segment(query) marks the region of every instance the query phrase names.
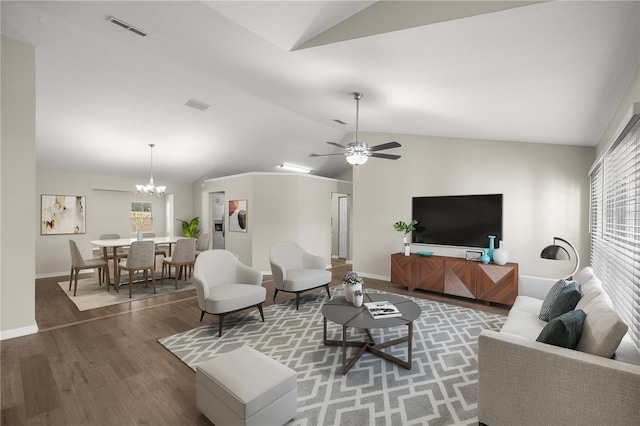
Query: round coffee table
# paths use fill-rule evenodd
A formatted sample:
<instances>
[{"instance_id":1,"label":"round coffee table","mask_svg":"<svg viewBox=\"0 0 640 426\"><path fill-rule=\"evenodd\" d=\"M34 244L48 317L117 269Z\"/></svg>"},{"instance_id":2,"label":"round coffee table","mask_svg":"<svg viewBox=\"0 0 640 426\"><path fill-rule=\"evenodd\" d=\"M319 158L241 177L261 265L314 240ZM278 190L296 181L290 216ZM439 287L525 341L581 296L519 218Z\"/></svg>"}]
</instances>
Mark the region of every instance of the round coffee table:
<instances>
[{"instance_id":1,"label":"round coffee table","mask_svg":"<svg viewBox=\"0 0 640 426\"><path fill-rule=\"evenodd\" d=\"M378 319L374 319L365 307L356 307L346 301L345 297L337 297L325 303L322 309L324 320L324 345L342 346L343 375L347 373L366 351L410 370L412 365L412 351L413 321L421 315L421 308L413 301L401 296L390 294L365 293L365 302L374 302L387 301L395 305L402 315L398 317ZM407 326L407 335L390 341L377 343L371 334L370 329L397 327L399 326ZM399 344L407 341L408 356L406 361L400 359L382 351L382 349ZM342 340L333 340L327 339L327 320L342 325ZM347 327L364 329L368 340L362 341L347 340ZM351 358L347 358L347 346L360 347Z\"/></svg>"}]
</instances>

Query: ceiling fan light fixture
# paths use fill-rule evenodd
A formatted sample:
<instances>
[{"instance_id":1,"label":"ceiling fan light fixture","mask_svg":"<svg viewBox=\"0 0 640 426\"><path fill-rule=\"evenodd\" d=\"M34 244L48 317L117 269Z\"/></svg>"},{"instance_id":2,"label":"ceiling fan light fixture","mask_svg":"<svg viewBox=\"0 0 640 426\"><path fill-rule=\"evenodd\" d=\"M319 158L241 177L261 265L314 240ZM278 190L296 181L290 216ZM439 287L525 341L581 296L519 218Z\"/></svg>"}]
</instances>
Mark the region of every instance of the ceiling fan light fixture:
<instances>
[{"instance_id":1,"label":"ceiling fan light fixture","mask_svg":"<svg viewBox=\"0 0 640 426\"><path fill-rule=\"evenodd\" d=\"M368 156L364 154L360 153L353 153L355 154L351 154L346 157L348 163L352 165L361 165L366 163L368 159Z\"/></svg>"}]
</instances>

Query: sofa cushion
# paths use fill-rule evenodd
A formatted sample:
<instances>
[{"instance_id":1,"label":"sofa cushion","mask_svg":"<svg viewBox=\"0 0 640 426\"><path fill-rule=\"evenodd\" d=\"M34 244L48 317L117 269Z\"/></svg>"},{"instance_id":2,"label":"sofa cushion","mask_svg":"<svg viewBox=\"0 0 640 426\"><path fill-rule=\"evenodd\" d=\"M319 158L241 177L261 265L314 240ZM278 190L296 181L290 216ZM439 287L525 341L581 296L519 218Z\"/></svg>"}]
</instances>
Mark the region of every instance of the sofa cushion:
<instances>
[{"instance_id":1,"label":"sofa cushion","mask_svg":"<svg viewBox=\"0 0 640 426\"><path fill-rule=\"evenodd\" d=\"M582 284L594 277L595 277L595 273L594 272L590 266L586 266L579 271L575 274L573 275L572 279L576 281L581 284Z\"/></svg>"},{"instance_id":2,"label":"sofa cushion","mask_svg":"<svg viewBox=\"0 0 640 426\"><path fill-rule=\"evenodd\" d=\"M549 319L550 321L568 312L573 310L580 299L581 295L578 282L574 281L570 281L565 286L551 305L549 312Z\"/></svg>"},{"instance_id":3,"label":"sofa cushion","mask_svg":"<svg viewBox=\"0 0 640 426\"><path fill-rule=\"evenodd\" d=\"M539 319L545 321L549 321L549 313L551 306L562 290L566 284L566 280L562 279L557 281L549 291L542 304L539 315Z\"/></svg>"},{"instance_id":4,"label":"sofa cushion","mask_svg":"<svg viewBox=\"0 0 640 426\"><path fill-rule=\"evenodd\" d=\"M591 301L597 297L603 296L604 294L602 287L602 283L600 279L594 276L590 279L586 281L580 282L580 292L582 293L582 297L579 302L577 309L580 309Z\"/></svg>"},{"instance_id":5,"label":"sofa cushion","mask_svg":"<svg viewBox=\"0 0 640 426\"><path fill-rule=\"evenodd\" d=\"M528 340L534 340L539 334L546 324L546 322L539 320L538 315L540 311L542 300L533 297L523 296L517 296L515 301L501 329L501 332L517 335Z\"/></svg>"},{"instance_id":6,"label":"sofa cushion","mask_svg":"<svg viewBox=\"0 0 640 426\"><path fill-rule=\"evenodd\" d=\"M572 310L550 320L540 333L536 340L540 342L571 349L575 349L580 338L581 332L586 315L583 310Z\"/></svg>"},{"instance_id":7,"label":"sofa cushion","mask_svg":"<svg viewBox=\"0 0 640 426\"><path fill-rule=\"evenodd\" d=\"M537 318L541 308L542 300L534 297L524 296L518 295L510 311L520 311L529 313L533 315Z\"/></svg>"},{"instance_id":8,"label":"sofa cushion","mask_svg":"<svg viewBox=\"0 0 640 426\"><path fill-rule=\"evenodd\" d=\"M628 329L628 327L608 305L603 298L596 298L583 307L586 317L583 327L581 337L576 348L577 350L602 357L611 358L615 352Z\"/></svg>"}]
</instances>

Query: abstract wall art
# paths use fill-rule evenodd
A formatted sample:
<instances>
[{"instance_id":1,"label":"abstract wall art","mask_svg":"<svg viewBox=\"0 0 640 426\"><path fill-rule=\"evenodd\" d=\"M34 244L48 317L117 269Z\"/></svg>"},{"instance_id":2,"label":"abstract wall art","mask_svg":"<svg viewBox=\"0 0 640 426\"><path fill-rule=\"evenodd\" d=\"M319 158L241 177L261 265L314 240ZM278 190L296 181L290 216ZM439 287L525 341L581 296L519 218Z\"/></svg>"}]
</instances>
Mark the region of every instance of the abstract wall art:
<instances>
[{"instance_id":1,"label":"abstract wall art","mask_svg":"<svg viewBox=\"0 0 640 426\"><path fill-rule=\"evenodd\" d=\"M51 195L41 194L41 235L78 234L86 234L86 213L85 196L57 195Z\"/></svg>"},{"instance_id":2,"label":"abstract wall art","mask_svg":"<svg viewBox=\"0 0 640 426\"><path fill-rule=\"evenodd\" d=\"M247 200L230 200L229 203L229 208L228 212L229 216L229 230L239 232L247 232L247 219L248 215L247 204Z\"/></svg>"}]
</instances>

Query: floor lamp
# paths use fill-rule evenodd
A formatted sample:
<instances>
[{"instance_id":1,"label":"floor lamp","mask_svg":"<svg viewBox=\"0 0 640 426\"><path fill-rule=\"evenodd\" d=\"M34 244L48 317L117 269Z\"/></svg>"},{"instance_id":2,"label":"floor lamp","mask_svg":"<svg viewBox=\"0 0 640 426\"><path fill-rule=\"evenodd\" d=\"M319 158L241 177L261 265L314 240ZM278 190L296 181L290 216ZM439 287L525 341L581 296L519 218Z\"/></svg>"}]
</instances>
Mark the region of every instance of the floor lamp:
<instances>
[{"instance_id":1,"label":"floor lamp","mask_svg":"<svg viewBox=\"0 0 640 426\"><path fill-rule=\"evenodd\" d=\"M562 246L556 244L556 240L564 243L570 247L575 255L576 263L574 270L564 279L569 279L578 271L580 260L579 255L577 251L574 246L567 241L563 239L558 237L553 237L554 243L544 248L539 256L544 259L555 260L570 260L571 258L568 251Z\"/></svg>"}]
</instances>

